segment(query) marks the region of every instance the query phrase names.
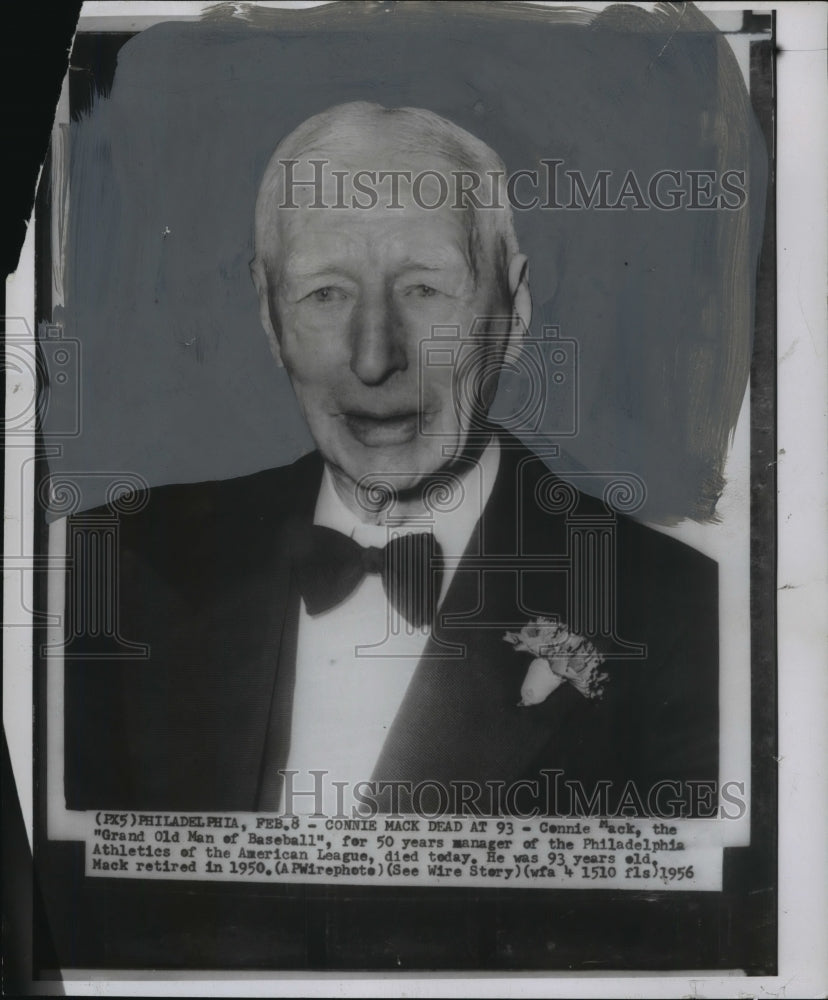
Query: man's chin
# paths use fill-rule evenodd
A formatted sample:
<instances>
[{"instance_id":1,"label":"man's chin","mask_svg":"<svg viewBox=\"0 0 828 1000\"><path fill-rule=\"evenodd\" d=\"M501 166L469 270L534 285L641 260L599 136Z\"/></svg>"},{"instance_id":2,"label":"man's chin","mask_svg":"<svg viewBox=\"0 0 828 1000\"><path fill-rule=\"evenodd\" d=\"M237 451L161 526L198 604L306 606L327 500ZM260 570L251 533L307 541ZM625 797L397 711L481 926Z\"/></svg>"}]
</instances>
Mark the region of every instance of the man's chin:
<instances>
[{"instance_id":1,"label":"man's chin","mask_svg":"<svg viewBox=\"0 0 828 1000\"><path fill-rule=\"evenodd\" d=\"M344 456L343 461L336 463L349 480L363 488L385 483L396 493L406 493L414 491L426 483L446 465L448 459L442 455L439 447L426 448L384 443L370 448L361 445L357 455ZM415 439L421 445L422 439Z\"/></svg>"}]
</instances>

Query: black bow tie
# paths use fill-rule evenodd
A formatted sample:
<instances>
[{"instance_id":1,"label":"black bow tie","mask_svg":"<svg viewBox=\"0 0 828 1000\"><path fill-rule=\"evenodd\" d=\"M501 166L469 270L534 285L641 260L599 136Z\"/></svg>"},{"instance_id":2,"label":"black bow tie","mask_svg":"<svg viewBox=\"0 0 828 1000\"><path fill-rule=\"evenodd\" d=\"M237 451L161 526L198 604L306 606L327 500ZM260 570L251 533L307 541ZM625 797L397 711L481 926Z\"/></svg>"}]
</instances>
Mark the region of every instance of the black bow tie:
<instances>
[{"instance_id":1,"label":"black bow tie","mask_svg":"<svg viewBox=\"0 0 828 1000\"><path fill-rule=\"evenodd\" d=\"M293 562L301 593L309 614L316 615L338 605L350 595L368 573L380 573L385 592L391 604L412 626L421 627L432 623L442 582L442 551L431 533L408 534L394 537L383 548L363 546L341 532L323 526L311 525L298 533L294 540Z\"/></svg>"}]
</instances>

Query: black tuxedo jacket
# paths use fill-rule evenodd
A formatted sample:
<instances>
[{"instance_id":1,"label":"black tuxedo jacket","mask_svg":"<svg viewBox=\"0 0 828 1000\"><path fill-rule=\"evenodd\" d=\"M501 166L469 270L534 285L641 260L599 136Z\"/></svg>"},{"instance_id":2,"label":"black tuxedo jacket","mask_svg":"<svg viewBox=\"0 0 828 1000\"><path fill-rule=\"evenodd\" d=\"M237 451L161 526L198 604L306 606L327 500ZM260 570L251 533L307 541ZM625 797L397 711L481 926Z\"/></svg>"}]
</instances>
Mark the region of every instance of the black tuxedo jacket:
<instances>
[{"instance_id":1,"label":"black tuxedo jacket","mask_svg":"<svg viewBox=\"0 0 828 1000\"><path fill-rule=\"evenodd\" d=\"M503 435L500 467L493 490L437 617L431 637L377 763L374 779L404 782L476 783L470 787L522 790L495 808L528 812L533 786L514 783L537 779L541 812L571 813L574 782L588 799L598 789L607 790L610 812L624 804L638 812L662 814L677 797L694 814L692 782L716 782L718 775L718 636L717 565L703 555L569 487L514 438ZM115 533L108 510L79 515L70 523L65 691L65 785L68 807L174 810L253 810L263 807L262 782L274 760L286 759L298 597L291 566L291 541L298 523L312 518L322 471L321 458L313 453L286 467L231 480L156 488L133 503L141 511L119 516ZM602 700L587 700L566 682L539 705L519 708L520 688L532 657L516 651L502 636L540 616L556 616L603 651L608 679ZM101 578L101 542L89 543L104 519L114 555ZM94 610L105 605L112 578L117 581L116 600L105 621ZM146 655L138 659L129 643L144 644Z\"/></svg>"}]
</instances>

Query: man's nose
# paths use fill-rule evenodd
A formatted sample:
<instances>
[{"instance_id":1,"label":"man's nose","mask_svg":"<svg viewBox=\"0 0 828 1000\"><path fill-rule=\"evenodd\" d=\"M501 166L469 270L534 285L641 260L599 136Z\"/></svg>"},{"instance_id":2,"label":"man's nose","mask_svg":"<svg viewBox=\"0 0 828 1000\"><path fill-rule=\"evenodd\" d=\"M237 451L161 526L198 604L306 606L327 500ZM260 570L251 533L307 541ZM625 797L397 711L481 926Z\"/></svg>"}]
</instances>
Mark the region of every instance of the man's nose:
<instances>
[{"instance_id":1,"label":"man's nose","mask_svg":"<svg viewBox=\"0 0 828 1000\"><path fill-rule=\"evenodd\" d=\"M352 338L351 369L365 385L380 385L396 372L405 370L408 366L408 361L403 326L400 318L393 306L385 297L378 296L368 301L364 301L352 315Z\"/></svg>"}]
</instances>

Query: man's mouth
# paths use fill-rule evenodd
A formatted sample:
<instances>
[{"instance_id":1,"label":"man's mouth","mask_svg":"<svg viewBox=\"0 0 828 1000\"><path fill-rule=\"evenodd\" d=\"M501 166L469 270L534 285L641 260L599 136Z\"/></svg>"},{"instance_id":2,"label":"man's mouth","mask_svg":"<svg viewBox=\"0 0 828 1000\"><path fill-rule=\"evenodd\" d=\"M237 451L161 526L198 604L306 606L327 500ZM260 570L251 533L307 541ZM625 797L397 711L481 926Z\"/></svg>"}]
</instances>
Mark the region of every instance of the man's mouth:
<instances>
[{"instance_id":1,"label":"man's mouth","mask_svg":"<svg viewBox=\"0 0 828 1000\"><path fill-rule=\"evenodd\" d=\"M351 411L343 414L345 423L352 436L364 446L371 447L406 444L414 438L419 428L419 412L414 409L386 414L379 414L362 411Z\"/></svg>"}]
</instances>

